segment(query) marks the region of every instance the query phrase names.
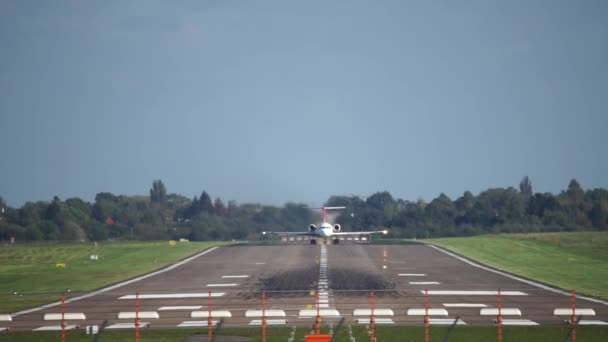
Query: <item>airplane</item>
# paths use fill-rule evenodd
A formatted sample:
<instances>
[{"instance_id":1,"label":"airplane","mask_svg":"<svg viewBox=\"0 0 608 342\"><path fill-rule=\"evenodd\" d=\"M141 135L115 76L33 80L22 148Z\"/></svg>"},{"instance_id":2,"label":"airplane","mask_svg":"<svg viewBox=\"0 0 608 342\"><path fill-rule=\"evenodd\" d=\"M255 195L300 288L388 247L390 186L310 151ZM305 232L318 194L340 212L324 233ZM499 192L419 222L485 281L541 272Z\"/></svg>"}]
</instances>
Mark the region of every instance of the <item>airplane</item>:
<instances>
[{"instance_id":1,"label":"airplane","mask_svg":"<svg viewBox=\"0 0 608 342\"><path fill-rule=\"evenodd\" d=\"M282 236L311 236L310 243L311 245L317 244L316 238L323 238L326 243L329 239L333 239L333 244L339 244L340 242L339 236L355 236L377 234L388 234L388 230L374 231L344 232L342 232L340 224L335 224L333 225L327 222L326 213L327 210L337 210L346 209L346 207L330 207L324 206L316 209L323 209L323 222L317 226L314 224L309 224L309 231L303 232L269 232L265 231L261 233L264 235L269 234L276 234Z\"/></svg>"}]
</instances>

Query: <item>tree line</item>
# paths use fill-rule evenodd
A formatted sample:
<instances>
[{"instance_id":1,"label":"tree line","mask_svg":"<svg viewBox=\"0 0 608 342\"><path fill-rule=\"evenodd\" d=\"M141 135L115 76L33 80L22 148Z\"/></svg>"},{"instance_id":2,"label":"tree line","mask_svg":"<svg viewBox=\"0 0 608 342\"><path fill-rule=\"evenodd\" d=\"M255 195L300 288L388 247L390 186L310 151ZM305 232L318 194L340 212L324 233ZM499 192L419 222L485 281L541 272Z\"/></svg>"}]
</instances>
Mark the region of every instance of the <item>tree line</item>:
<instances>
[{"instance_id":1,"label":"tree line","mask_svg":"<svg viewBox=\"0 0 608 342\"><path fill-rule=\"evenodd\" d=\"M300 203L288 203L281 207L256 204L238 204L234 201L225 202L219 198L214 199L205 191L191 199L177 194L170 194L161 180L154 180L148 196L118 196L108 192L97 193L93 204L78 198L62 200L56 197L49 201L28 202L19 208L10 208L0 196L0 240L7 241L13 238L19 241L26 240L75 241L119 239L156 240L186 238L192 240L260 239L263 231L298 231L307 229L308 224L317 222L320 218L319 213ZM534 193L530 179L524 176L517 189L513 187L488 189L474 196L469 190L454 200L443 194L429 202L420 199L412 201L394 198L388 191L378 192L366 198L358 196L330 196L325 205L347 207L336 220L347 230L390 229L389 237L404 238L416 238L450 236L466 236L486 233L603 230L608 230L608 191L600 188L585 191L575 179L571 180L566 189L558 194Z\"/></svg>"}]
</instances>

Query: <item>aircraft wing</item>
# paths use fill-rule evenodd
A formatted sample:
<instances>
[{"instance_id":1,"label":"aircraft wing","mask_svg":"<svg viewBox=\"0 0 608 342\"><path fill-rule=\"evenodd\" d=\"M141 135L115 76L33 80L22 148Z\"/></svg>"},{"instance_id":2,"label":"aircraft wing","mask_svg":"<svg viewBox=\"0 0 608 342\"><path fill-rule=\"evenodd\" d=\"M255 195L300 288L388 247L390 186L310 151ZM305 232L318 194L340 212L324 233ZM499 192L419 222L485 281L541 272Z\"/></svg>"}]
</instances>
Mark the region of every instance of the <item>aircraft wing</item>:
<instances>
[{"instance_id":1,"label":"aircraft wing","mask_svg":"<svg viewBox=\"0 0 608 342\"><path fill-rule=\"evenodd\" d=\"M349 236L347 235L354 236L366 235L377 234L384 234L384 235L388 234L388 230L382 230L380 231L369 231L349 232L333 232L332 235L341 236Z\"/></svg>"},{"instance_id":2,"label":"aircraft wing","mask_svg":"<svg viewBox=\"0 0 608 342\"><path fill-rule=\"evenodd\" d=\"M263 231L262 234L264 235L271 234L275 234L281 236L318 236L318 234L314 234L316 233L310 231L306 232L281 232L267 231Z\"/></svg>"}]
</instances>

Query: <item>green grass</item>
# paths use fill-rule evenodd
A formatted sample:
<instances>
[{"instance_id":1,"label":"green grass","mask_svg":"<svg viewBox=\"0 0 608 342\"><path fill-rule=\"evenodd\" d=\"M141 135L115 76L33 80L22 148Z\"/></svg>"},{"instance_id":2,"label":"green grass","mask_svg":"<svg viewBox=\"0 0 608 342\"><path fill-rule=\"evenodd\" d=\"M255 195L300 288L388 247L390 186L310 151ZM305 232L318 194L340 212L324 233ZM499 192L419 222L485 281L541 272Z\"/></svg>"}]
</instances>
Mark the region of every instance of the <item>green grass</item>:
<instances>
[{"instance_id":1,"label":"green grass","mask_svg":"<svg viewBox=\"0 0 608 342\"><path fill-rule=\"evenodd\" d=\"M487 265L564 289L574 289L579 293L608 299L608 232L576 232L572 233L549 233L489 235L461 238L444 238L424 240L424 241L441 246Z\"/></svg>"},{"instance_id":2,"label":"green grass","mask_svg":"<svg viewBox=\"0 0 608 342\"><path fill-rule=\"evenodd\" d=\"M568 327L503 327L503 341L508 342L562 342L568 331ZM166 330L142 329L140 341L170 342L177 341L184 342L188 336L201 336L201 341L207 341L207 329L176 329ZM376 335L378 341L387 342L415 342L424 341L424 328L418 327L388 327L378 326ZM449 342L497 341L497 327L456 327L450 336ZM60 341L61 332L6 332L0 334L0 342L17 341L53 342ZM608 327L577 327L577 335L578 341L591 342L603 342L608 334ZM229 329L220 329L216 336L244 336L251 337L251 342L262 342L262 336L261 328L253 328ZM110 341L121 342L134 341L135 332L131 330L125 331L111 331L103 332L99 337L99 341ZM267 330L267 342L285 342L290 333L290 328L273 328ZM65 339L71 342L92 341L93 337L81 331L69 331ZM430 327L430 341L441 341L448 331L448 327ZM361 326L354 326L353 335L357 341L370 341L365 328ZM296 330L295 341L304 341L304 335L310 332L305 328L299 326ZM345 327L336 336L335 342L347 342L348 338Z\"/></svg>"},{"instance_id":3,"label":"green grass","mask_svg":"<svg viewBox=\"0 0 608 342\"><path fill-rule=\"evenodd\" d=\"M196 242L178 243L173 247L166 241L163 242L116 242L100 243L96 246L92 243L31 244L17 245L0 245L0 313L7 313L49 302L58 300L58 294L69 288L73 291L92 290L158 269L212 246L224 245L228 242ZM90 255L98 255L100 260L90 260ZM65 268L56 268L57 263L65 263ZM30 295L19 296L25 293Z\"/></svg>"}]
</instances>

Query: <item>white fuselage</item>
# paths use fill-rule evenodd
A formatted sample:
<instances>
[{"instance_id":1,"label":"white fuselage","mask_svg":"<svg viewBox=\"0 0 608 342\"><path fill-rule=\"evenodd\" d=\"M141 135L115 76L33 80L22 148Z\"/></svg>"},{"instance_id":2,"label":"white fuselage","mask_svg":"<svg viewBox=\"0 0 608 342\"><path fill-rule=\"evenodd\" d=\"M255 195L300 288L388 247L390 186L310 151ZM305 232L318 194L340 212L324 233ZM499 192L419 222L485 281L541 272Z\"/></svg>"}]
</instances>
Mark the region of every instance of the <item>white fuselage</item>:
<instances>
[{"instance_id":1,"label":"white fuselage","mask_svg":"<svg viewBox=\"0 0 608 342\"><path fill-rule=\"evenodd\" d=\"M333 233L334 233L333 227L330 223L324 222L319 226L315 229L315 233L319 236L324 238L328 238L334 235Z\"/></svg>"}]
</instances>

